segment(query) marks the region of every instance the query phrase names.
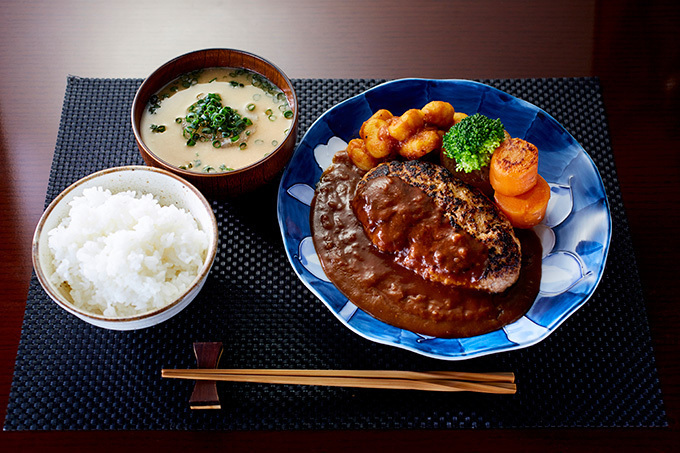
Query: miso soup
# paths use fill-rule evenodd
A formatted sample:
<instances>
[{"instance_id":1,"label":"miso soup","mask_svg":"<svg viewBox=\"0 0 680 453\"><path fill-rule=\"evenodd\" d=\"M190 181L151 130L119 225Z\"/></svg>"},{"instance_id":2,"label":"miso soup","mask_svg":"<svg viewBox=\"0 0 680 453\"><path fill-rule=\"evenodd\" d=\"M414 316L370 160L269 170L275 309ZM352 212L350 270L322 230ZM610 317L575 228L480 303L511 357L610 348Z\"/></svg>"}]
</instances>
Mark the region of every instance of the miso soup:
<instances>
[{"instance_id":1,"label":"miso soup","mask_svg":"<svg viewBox=\"0 0 680 453\"><path fill-rule=\"evenodd\" d=\"M140 131L144 142L149 149L165 162L183 169L198 172L225 172L245 167L258 161L273 151L286 137L292 125L293 113L283 92L265 77L252 71L232 68L208 68L183 75L166 86L151 98L142 116Z\"/></svg>"}]
</instances>

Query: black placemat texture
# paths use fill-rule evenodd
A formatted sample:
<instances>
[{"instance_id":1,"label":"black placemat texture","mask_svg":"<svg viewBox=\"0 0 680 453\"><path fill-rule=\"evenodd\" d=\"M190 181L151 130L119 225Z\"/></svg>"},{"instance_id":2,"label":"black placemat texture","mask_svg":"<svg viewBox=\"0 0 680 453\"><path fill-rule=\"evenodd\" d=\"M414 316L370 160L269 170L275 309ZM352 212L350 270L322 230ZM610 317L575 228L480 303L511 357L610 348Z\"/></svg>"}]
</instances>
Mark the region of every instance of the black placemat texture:
<instances>
[{"instance_id":1,"label":"black placemat texture","mask_svg":"<svg viewBox=\"0 0 680 453\"><path fill-rule=\"evenodd\" d=\"M480 80L542 107L566 127L591 155L602 175L611 207L614 229L605 275L591 300L543 342L525 349L459 362L440 361L365 340L344 327L298 280L286 258L278 228L275 205L278 181L241 199L213 203L221 234L217 260L203 291L187 309L162 325L140 331L116 332L90 326L55 306L32 276L4 430L148 429L166 430L420 429L546 427L658 427L667 425L638 273L618 184L598 79L565 79ZM520 391L512 396L246 384L218 383L223 409L219 411L190 411L188 401L194 382L160 379L161 368L195 368L192 346L195 341L222 341L225 347L221 368L358 368L426 370L515 371ZM142 164L129 123L129 110L140 79L89 79L70 76L68 82L46 200L46 205L69 184L95 171L112 166ZM376 80L296 79L295 84L301 107L300 137L317 117L336 103L382 82Z\"/></svg>"}]
</instances>

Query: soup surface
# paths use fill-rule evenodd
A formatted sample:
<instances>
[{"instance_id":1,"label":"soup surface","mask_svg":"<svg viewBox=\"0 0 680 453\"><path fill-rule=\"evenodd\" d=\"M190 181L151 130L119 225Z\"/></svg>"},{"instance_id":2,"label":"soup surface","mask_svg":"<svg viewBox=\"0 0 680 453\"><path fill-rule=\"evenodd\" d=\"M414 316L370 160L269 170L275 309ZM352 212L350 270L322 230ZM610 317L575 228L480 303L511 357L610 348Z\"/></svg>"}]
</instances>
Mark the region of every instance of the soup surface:
<instances>
[{"instance_id":1,"label":"soup surface","mask_svg":"<svg viewBox=\"0 0 680 453\"><path fill-rule=\"evenodd\" d=\"M242 168L254 163L271 153L285 138L292 124L293 114L283 92L266 78L253 72L234 68L210 68L184 75L166 86L152 98L141 119L140 132L144 142L154 154L171 165L197 172L223 172Z\"/></svg>"},{"instance_id":2,"label":"soup surface","mask_svg":"<svg viewBox=\"0 0 680 453\"><path fill-rule=\"evenodd\" d=\"M498 329L520 318L531 306L538 292L541 276L541 243L531 230L516 230L522 249L520 277L517 282L504 292L494 294L430 281L397 263L387 254L379 250L367 236L351 205L357 184L365 172L354 165L343 150L334 157L333 165L324 173L318 185L312 206L311 223L315 248L325 272L338 289L360 308L386 323L414 332L443 338L475 336ZM403 203L411 203L413 198L407 197Z\"/></svg>"}]
</instances>

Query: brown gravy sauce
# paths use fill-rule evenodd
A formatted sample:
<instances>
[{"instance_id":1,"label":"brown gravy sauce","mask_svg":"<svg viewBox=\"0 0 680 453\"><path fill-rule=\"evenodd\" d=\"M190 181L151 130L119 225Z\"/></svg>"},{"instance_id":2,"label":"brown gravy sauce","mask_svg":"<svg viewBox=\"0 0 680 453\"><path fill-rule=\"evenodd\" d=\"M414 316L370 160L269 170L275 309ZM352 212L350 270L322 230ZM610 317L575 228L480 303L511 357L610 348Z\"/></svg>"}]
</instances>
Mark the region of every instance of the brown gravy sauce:
<instances>
[{"instance_id":1,"label":"brown gravy sauce","mask_svg":"<svg viewBox=\"0 0 680 453\"><path fill-rule=\"evenodd\" d=\"M522 265L519 280L504 293L494 294L448 285L429 280L400 264L393 258L394 251L381 251L370 240L351 206L357 184L365 172L355 167L343 151L335 155L332 166L325 172L317 186L311 212L312 234L316 251L326 274L336 287L357 306L376 318L394 326L418 333L442 338L467 337L494 331L520 318L531 306L538 292L541 276L541 243L531 230L516 230L522 249ZM483 251L477 251L467 272L476 273L475 261Z\"/></svg>"},{"instance_id":2,"label":"brown gravy sauce","mask_svg":"<svg viewBox=\"0 0 680 453\"><path fill-rule=\"evenodd\" d=\"M408 184L398 177L381 176L366 181L361 190L357 189L351 204L356 217L361 223L367 236L380 251L390 255L399 264L426 279L447 284L457 282L463 283L473 281L482 276L487 264L488 250L485 245L460 228L454 228L445 216L443 210L422 190Z\"/></svg>"}]
</instances>

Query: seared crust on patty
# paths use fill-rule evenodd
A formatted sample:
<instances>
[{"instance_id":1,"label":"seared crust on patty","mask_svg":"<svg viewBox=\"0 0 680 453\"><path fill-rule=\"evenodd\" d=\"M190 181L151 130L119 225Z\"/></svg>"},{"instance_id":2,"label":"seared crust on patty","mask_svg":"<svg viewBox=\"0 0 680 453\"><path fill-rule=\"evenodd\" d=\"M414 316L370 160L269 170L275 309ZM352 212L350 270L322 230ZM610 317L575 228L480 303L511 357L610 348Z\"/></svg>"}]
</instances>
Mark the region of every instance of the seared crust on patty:
<instances>
[{"instance_id":1,"label":"seared crust on patty","mask_svg":"<svg viewBox=\"0 0 680 453\"><path fill-rule=\"evenodd\" d=\"M482 276L470 283L470 288L493 292L502 292L516 282L519 276L521 261L521 251L520 244L509 221L490 200L477 189L456 178L444 167L423 161L414 160L405 162L393 161L378 165L366 174L359 183L356 190L360 192L367 181L379 177L397 177L406 183L422 190L442 209L454 228L460 228L484 244L488 250L488 263Z\"/></svg>"}]
</instances>

